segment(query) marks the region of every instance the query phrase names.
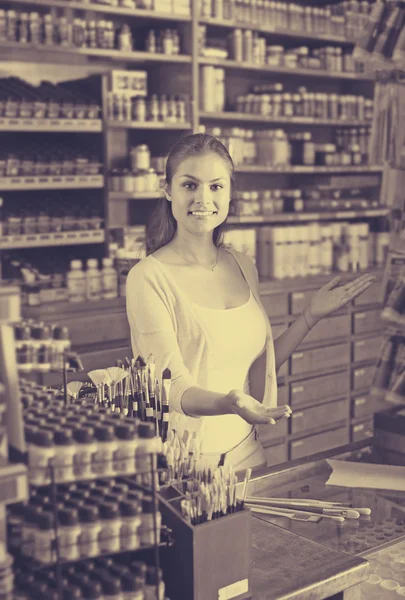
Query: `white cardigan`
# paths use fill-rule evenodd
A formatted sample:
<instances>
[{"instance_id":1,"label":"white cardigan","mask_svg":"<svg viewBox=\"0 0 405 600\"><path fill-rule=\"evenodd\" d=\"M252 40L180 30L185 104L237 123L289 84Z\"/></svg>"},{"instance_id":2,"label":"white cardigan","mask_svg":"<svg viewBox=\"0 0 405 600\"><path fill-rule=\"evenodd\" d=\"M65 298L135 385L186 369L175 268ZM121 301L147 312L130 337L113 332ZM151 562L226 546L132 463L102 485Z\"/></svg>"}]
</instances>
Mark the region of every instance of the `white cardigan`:
<instances>
[{"instance_id":1,"label":"white cardigan","mask_svg":"<svg viewBox=\"0 0 405 600\"><path fill-rule=\"evenodd\" d=\"M127 314L131 331L131 339L134 358L141 355L145 360L152 353L155 359L156 375L160 381L164 368L169 368L172 376L170 395L170 425L180 433L186 429L199 432L201 419L187 416L182 410L181 401L184 392L191 387L207 387L206 380L211 368L212 342L204 329L192 302L186 296L171 280L164 268L151 254L134 266L129 272L126 287L126 298ZM249 372L249 380L250 394L271 408L277 405L277 385L275 367L275 354L270 322L260 299L258 275L254 263L245 255L235 250L227 248L237 261L243 274L264 314L267 328L267 340L265 349L252 365Z\"/></svg>"}]
</instances>

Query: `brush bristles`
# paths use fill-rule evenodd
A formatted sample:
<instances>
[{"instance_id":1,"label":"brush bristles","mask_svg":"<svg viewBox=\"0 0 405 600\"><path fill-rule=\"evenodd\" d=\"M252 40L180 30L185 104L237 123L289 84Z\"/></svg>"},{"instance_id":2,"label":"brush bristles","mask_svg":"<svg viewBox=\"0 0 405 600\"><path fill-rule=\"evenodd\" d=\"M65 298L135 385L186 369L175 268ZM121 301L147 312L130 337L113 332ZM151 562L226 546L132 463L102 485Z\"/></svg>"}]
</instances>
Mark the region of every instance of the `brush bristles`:
<instances>
[{"instance_id":1,"label":"brush bristles","mask_svg":"<svg viewBox=\"0 0 405 600\"><path fill-rule=\"evenodd\" d=\"M171 379L171 372L169 368L167 368L163 371L162 378L165 379Z\"/></svg>"}]
</instances>

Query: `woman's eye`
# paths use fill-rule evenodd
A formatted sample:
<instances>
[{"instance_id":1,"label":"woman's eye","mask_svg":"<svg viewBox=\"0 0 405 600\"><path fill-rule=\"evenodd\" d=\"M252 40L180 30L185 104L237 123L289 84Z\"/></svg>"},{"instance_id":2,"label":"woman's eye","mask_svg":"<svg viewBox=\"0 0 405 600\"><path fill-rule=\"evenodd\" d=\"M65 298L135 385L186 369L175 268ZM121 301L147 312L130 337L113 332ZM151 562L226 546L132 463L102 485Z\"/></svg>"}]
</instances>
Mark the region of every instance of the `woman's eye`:
<instances>
[{"instance_id":1,"label":"woman's eye","mask_svg":"<svg viewBox=\"0 0 405 600\"><path fill-rule=\"evenodd\" d=\"M211 186L211 190L215 191L219 191L217 190L222 189L222 186L218 184L214 184Z\"/></svg>"},{"instance_id":2,"label":"woman's eye","mask_svg":"<svg viewBox=\"0 0 405 600\"><path fill-rule=\"evenodd\" d=\"M191 190L195 189L196 184L192 182L186 182L184 185L184 186L187 190Z\"/></svg>"}]
</instances>

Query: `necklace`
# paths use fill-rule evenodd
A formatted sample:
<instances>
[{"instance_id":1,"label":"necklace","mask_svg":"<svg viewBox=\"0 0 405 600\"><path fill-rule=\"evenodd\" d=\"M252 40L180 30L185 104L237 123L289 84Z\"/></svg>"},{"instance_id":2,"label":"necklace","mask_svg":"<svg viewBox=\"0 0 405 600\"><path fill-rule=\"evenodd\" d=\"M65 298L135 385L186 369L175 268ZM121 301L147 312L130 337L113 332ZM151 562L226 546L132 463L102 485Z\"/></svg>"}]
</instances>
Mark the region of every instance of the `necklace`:
<instances>
[{"instance_id":1,"label":"necklace","mask_svg":"<svg viewBox=\"0 0 405 600\"><path fill-rule=\"evenodd\" d=\"M217 248L216 260L214 266L212 267L206 267L208 266L202 264L197 261L188 259L173 248L172 248L175 253L182 258L188 262L192 264L196 264L208 270L214 271L218 264L219 256L219 249Z\"/></svg>"}]
</instances>

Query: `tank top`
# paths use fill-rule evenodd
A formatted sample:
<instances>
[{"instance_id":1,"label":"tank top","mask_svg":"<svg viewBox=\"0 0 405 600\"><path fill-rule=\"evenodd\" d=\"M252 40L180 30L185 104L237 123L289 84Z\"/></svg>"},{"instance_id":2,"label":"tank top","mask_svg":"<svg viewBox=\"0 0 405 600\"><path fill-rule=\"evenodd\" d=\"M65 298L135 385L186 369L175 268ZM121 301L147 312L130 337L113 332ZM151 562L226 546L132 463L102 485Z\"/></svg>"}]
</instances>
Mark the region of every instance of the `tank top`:
<instances>
[{"instance_id":1,"label":"tank top","mask_svg":"<svg viewBox=\"0 0 405 600\"><path fill-rule=\"evenodd\" d=\"M214 354L212 363L216 365L208 375L208 390L226 394L232 389L244 390L248 395L249 391L248 373L251 366L259 355L264 351L266 340L266 324L262 312L251 291L247 302L238 307L223 310L204 307L193 303L193 307L202 323L206 332L213 341ZM204 453L223 453L230 450L240 443L252 431L252 426L243 419L237 415L202 416L203 422L201 432L202 445L200 450Z\"/></svg>"}]
</instances>

